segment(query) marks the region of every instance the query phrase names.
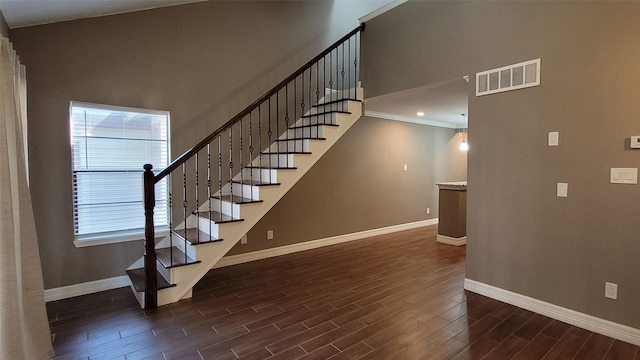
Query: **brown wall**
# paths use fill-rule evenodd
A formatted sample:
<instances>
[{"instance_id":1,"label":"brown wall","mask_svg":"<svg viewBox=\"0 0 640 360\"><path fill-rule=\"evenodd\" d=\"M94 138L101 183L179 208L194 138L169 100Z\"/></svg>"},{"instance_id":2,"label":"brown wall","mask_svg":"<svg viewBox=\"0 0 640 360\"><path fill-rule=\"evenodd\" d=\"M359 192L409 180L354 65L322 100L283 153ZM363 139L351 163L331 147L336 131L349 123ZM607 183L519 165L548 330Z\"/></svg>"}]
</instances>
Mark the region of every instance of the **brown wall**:
<instances>
[{"instance_id":1,"label":"brown wall","mask_svg":"<svg viewBox=\"0 0 640 360\"><path fill-rule=\"evenodd\" d=\"M470 142L468 179L467 278L640 329L640 314L637 310L640 288L637 284L640 273L640 227L637 220L640 209L640 185L609 185L610 167L640 167L640 151L629 149L629 137L640 133L637 100L640 95L640 47L634 44L640 34L640 2L437 2L411 1L367 23L363 75L368 94L374 96L470 74L473 82L476 72L541 57L542 86L481 97L469 94L469 132ZM619 284L618 301L603 298L605 280ZM569 182L569 198L556 198L556 182ZM551 131L560 131L560 147L546 147L547 135Z\"/></svg>"},{"instance_id":2,"label":"brown wall","mask_svg":"<svg viewBox=\"0 0 640 360\"><path fill-rule=\"evenodd\" d=\"M141 255L143 247L140 241L81 248L73 247L73 233L68 108L70 100L165 110L171 111L172 152L175 157L227 120L328 45L358 25L356 19L381 5L375 1L284 1L212 1L112 16L15 29L10 34L28 72L31 187L46 289L123 275L125 268ZM454 142L452 131L372 119L362 119L249 234L249 243L232 251L237 253L435 217L434 181L458 180L466 178L466 168L452 169L447 161ZM274 241L263 240L267 229L274 229ZM407 141L406 148L385 133L392 130L393 136ZM415 191L425 198L408 206L406 201L415 199ZM401 173L403 163L409 163L409 172ZM349 178L347 182L335 177L341 173ZM464 166L464 161L456 158L455 165ZM428 205L433 211L429 217L425 211ZM428 153L427 161L416 154ZM399 188L403 189L402 194L393 193ZM371 175L371 168L380 173Z\"/></svg>"}]
</instances>

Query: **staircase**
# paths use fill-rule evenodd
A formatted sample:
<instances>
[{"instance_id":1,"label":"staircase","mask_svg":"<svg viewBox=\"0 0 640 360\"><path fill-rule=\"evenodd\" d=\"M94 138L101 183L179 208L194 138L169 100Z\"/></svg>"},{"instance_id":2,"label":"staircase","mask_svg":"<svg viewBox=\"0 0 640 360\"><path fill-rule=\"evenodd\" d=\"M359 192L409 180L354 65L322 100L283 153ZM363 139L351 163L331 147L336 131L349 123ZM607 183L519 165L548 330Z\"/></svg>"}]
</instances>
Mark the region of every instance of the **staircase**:
<instances>
[{"instance_id":1,"label":"staircase","mask_svg":"<svg viewBox=\"0 0 640 360\"><path fill-rule=\"evenodd\" d=\"M151 164L145 165L145 254L127 270L134 293L143 308L152 308L191 297L193 287L296 183L361 116L363 92L359 82L359 37L364 28L363 23L279 84L224 125L171 163L167 168L154 174ZM160 220L169 223L169 234L157 241L154 224ZM168 219L161 219L154 212L155 202L163 204L165 197L168 210ZM168 193L156 194L157 189L166 189Z\"/></svg>"}]
</instances>

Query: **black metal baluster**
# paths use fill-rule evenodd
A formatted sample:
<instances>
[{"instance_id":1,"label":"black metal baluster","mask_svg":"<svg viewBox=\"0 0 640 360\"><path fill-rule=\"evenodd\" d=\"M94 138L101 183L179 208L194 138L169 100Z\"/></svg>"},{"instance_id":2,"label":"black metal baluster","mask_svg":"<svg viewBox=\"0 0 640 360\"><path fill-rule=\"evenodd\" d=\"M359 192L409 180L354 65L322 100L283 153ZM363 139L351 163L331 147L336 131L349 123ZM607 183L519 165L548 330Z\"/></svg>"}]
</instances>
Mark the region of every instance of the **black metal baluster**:
<instances>
[{"instance_id":1,"label":"black metal baluster","mask_svg":"<svg viewBox=\"0 0 640 360\"><path fill-rule=\"evenodd\" d=\"M355 33L355 37L354 62L354 70L355 74L354 78L358 78L358 73L357 64L358 66L357 55L359 50L358 43L359 33L357 33L356 35ZM357 85L357 81L354 87L354 99L357 99L357 90L356 92Z\"/></svg>"},{"instance_id":2,"label":"black metal baluster","mask_svg":"<svg viewBox=\"0 0 640 360\"><path fill-rule=\"evenodd\" d=\"M333 52L332 50L329 54L329 82L330 94L329 101L333 101ZM333 105L330 105L330 109L331 109ZM326 111L326 107L323 107L325 111Z\"/></svg>"},{"instance_id":3,"label":"black metal baluster","mask_svg":"<svg viewBox=\"0 0 640 360\"><path fill-rule=\"evenodd\" d=\"M305 78L304 71L301 77L302 86L301 89L301 121L300 122L301 126L304 126L304 118L302 118L303 115L304 117L305 111L305 98L304 94L305 84ZM301 138L305 138L304 133L304 127L303 127L299 130L302 134Z\"/></svg>"},{"instance_id":4,"label":"black metal baluster","mask_svg":"<svg viewBox=\"0 0 640 360\"><path fill-rule=\"evenodd\" d=\"M222 132L218 137L218 164L219 170L218 168L219 186L219 213L222 214L222 199L223 195L222 188L223 190L222 183L222 160L223 162L222 155L222 149L221 145L222 139ZM232 188L233 184L231 182L230 184L230 188ZM211 221L211 217L210 215L210 219Z\"/></svg>"},{"instance_id":5,"label":"black metal baluster","mask_svg":"<svg viewBox=\"0 0 640 360\"><path fill-rule=\"evenodd\" d=\"M262 182L262 147L261 118L261 105L258 105L258 133L259 151L258 149L259 166L260 170L258 182ZM252 195L253 193L253 187L252 189Z\"/></svg>"},{"instance_id":6,"label":"black metal baluster","mask_svg":"<svg viewBox=\"0 0 640 360\"><path fill-rule=\"evenodd\" d=\"M249 159L251 168L250 173L250 183L253 184L253 175L254 171L253 162L253 148L252 127L252 113L254 112L250 112L249 115ZM253 196L253 192L251 191L250 199L255 200Z\"/></svg>"},{"instance_id":7,"label":"black metal baluster","mask_svg":"<svg viewBox=\"0 0 640 360\"><path fill-rule=\"evenodd\" d=\"M272 169L272 154L270 150L269 151L270 145L271 143L272 145L271 135L272 137L271 122L271 97L269 97L268 102L268 132L267 132L269 148L267 149L267 153L269 157L268 164L269 162L269 169ZM269 171L269 183L271 183L271 171Z\"/></svg>"},{"instance_id":8,"label":"black metal baluster","mask_svg":"<svg viewBox=\"0 0 640 360\"><path fill-rule=\"evenodd\" d=\"M351 52L351 36L348 40L348 58L347 56L348 61L350 60ZM348 73L348 84L349 90L351 87L351 75L350 66L347 67ZM350 99L351 96L350 95L350 89L348 95ZM354 83L355 81L355 73L354 75ZM344 110L344 104L343 106L343 112ZM355 85L354 88L355 90Z\"/></svg>"},{"instance_id":9,"label":"black metal baluster","mask_svg":"<svg viewBox=\"0 0 640 360\"><path fill-rule=\"evenodd\" d=\"M241 119L239 124L240 130L239 128L240 133L239 144L239 151L240 171L240 180L243 184L244 182L244 167L243 146L243 119ZM240 196L242 200L244 197L244 185L241 189L241 190ZM233 198L232 200L232 207L233 205Z\"/></svg>"},{"instance_id":10,"label":"black metal baluster","mask_svg":"<svg viewBox=\"0 0 640 360\"><path fill-rule=\"evenodd\" d=\"M278 137L280 133L279 132L279 92L280 91L276 92L276 136ZM277 166L279 169L280 165L280 161L279 149L278 147L279 145L276 138L275 144L277 148L276 151L278 157L277 158ZM273 143L271 143L270 147L271 147Z\"/></svg>"},{"instance_id":11,"label":"black metal baluster","mask_svg":"<svg viewBox=\"0 0 640 360\"><path fill-rule=\"evenodd\" d=\"M341 98L345 100L345 94L344 96L345 90L345 65L344 67L345 62L345 58L344 41L342 44L342 62L341 75L342 83ZM342 109L344 112L344 102L346 101L342 101ZM346 89L347 91L347 98L348 96L348 89Z\"/></svg>"},{"instance_id":12,"label":"black metal baluster","mask_svg":"<svg viewBox=\"0 0 640 360\"><path fill-rule=\"evenodd\" d=\"M319 59L316 63L316 101L314 105L316 105L317 106L320 101L320 61ZM320 122L320 120L316 115L316 124ZM324 124L324 117L322 120Z\"/></svg>"},{"instance_id":13,"label":"black metal baluster","mask_svg":"<svg viewBox=\"0 0 640 360\"><path fill-rule=\"evenodd\" d=\"M188 209L187 190L187 183L186 166L186 162L182 164L183 178L183 222L185 230L185 235L184 239L185 243L188 241L188 237L186 229L187 229L187 213ZM171 261L170 262L173 266L173 250L171 247L170 252L170 257Z\"/></svg>"},{"instance_id":14,"label":"black metal baluster","mask_svg":"<svg viewBox=\"0 0 640 360\"><path fill-rule=\"evenodd\" d=\"M209 232L208 231L209 237L209 241L212 241L212 228L211 222L212 200L213 202L211 190L212 186L211 167L211 163L210 142L207 146L207 194L208 202Z\"/></svg>"},{"instance_id":15,"label":"black metal baluster","mask_svg":"<svg viewBox=\"0 0 640 360\"><path fill-rule=\"evenodd\" d=\"M309 109L308 111L309 113L312 108L312 75L313 65L311 65L309 69L309 93L308 91L309 99L309 103L308 101ZM311 125L311 122L309 122L309 125Z\"/></svg>"},{"instance_id":16,"label":"black metal baluster","mask_svg":"<svg viewBox=\"0 0 640 360\"><path fill-rule=\"evenodd\" d=\"M294 100L293 104L294 116L294 121L296 121L298 120L297 115L297 77L293 79L294 87ZM295 134L295 129L294 132L294 138L296 137Z\"/></svg>"},{"instance_id":17,"label":"black metal baluster","mask_svg":"<svg viewBox=\"0 0 640 360\"><path fill-rule=\"evenodd\" d=\"M168 195L169 207L169 230L170 248L173 248L173 231L172 212L172 191L170 190ZM185 225L185 234L186 232L186 223ZM169 184L168 181L167 184Z\"/></svg>"},{"instance_id":18,"label":"black metal baluster","mask_svg":"<svg viewBox=\"0 0 640 360\"><path fill-rule=\"evenodd\" d=\"M195 198L196 204L195 208L199 215L199 212L199 176L199 153L195 153ZM200 242L199 225L199 221L197 221L196 224L196 238L198 243ZM186 252L187 246L186 241L185 244L185 264L187 261L187 256Z\"/></svg>"},{"instance_id":19,"label":"black metal baluster","mask_svg":"<svg viewBox=\"0 0 640 360\"><path fill-rule=\"evenodd\" d=\"M230 208L231 218L234 218L234 213L232 204L233 198L233 189L232 187L234 174L233 173L233 166L234 168L233 159L233 151L232 147L233 139L233 127L232 125L229 129L229 157L230 155L229 162L229 182L231 187L230 196L231 210ZM241 185L241 190L244 185L242 183ZM222 216L221 214L221 218L222 220Z\"/></svg>"},{"instance_id":20,"label":"black metal baluster","mask_svg":"<svg viewBox=\"0 0 640 360\"><path fill-rule=\"evenodd\" d=\"M285 112L286 112L285 117L285 130L285 135L286 151L289 152L289 134L288 130L289 126L289 103L288 90L289 84L287 84L285 88L285 95L286 99ZM289 165L289 159L287 156L286 166L288 169ZM295 140L294 143L294 147L293 151L295 152L296 151L295 144Z\"/></svg>"}]
</instances>

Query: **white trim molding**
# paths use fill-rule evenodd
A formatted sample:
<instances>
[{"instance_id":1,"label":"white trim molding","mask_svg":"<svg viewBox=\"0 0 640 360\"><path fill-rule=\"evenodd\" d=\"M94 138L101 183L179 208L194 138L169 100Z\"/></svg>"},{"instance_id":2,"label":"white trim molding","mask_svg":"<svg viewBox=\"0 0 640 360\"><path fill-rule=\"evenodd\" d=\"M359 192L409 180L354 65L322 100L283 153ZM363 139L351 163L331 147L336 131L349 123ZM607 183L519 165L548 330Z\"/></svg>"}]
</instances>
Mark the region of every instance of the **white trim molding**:
<instances>
[{"instance_id":1,"label":"white trim molding","mask_svg":"<svg viewBox=\"0 0 640 360\"><path fill-rule=\"evenodd\" d=\"M436 240L438 242L451 245L458 246L465 245L466 243L466 236L465 236L458 238L454 238L449 236L438 234Z\"/></svg>"},{"instance_id":2,"label":"white trim molding","mask_svg":"<svg viewBox=\"0 0 640 360\"><path fill-rule=\"evenodd\" d=\"M249 262L312 249L366 238L425 226L435 225L439 222L437 218L414 222L368 230L321 239L314 240L273 248L247 253L223 257L213 268L217 268Z\"/></svg>"},{"instance_id":3,"label":"white trim molding","mask_svg":"<svg viewBox=\"0 0 640 360\"><path fill-rule=\"evenodd\" d=\"M213 268L218 268L292 253L350 241L363 239L369 237L438 224L438 218L391 226L382 228L367 230L355 233L341 235L289 245L242 254L223 257ZM48 302L93 293L132 285L127 275L121 276L56 288L48 289L44 290L45 301Z\"/></svg>"},{"instance_id":4,"label":"white trim molding","mask_svg":"<svg viewBox=\"0 0 640 360\"><path fill-rule=\"evenodd\" d=\"M526 296L473 280L469 279L464 279L464 289L482 295L552 318L587 330L629 343L636 345L640 345L640 329L638 329L582 313Z\"/></svg>"},{"instance_id":5,"label":"white trim molding","mask_svg":"<svg viewBox=\"0 0 640 360\"><path fill-rule=\"evenodd\" d=\"M430 126L441 127L445 128L456 129L464 127L464 125L462 124L449 123L440 121L426 119L386 113L369 110L365 110L364 115L370 117L378 118L388 120L398 121Z\"/></svg>"},{"instance_id":6,"label":"white trim molding","mask_svg":"<svg viewBox=\"0 0 640 360\"><path fill-rule=\"evenodd\" d=\"M98 292L128 286L131 284L128 276L126 275L83 283L49 289L45 289L44 292L45 301L48 302Z\"/></svg>"},{"instance_id":7,"label":"white trim molding","mask_svg":"<svg viewBox=\"0 0 640 360\"><path fill-rule=\"evenodd\" d=\"M369 13L358 19L360 23L366 22L392 9L408 1L409 0L394 0L386 4L379 8Z\"/></svg>"}]
</instances>

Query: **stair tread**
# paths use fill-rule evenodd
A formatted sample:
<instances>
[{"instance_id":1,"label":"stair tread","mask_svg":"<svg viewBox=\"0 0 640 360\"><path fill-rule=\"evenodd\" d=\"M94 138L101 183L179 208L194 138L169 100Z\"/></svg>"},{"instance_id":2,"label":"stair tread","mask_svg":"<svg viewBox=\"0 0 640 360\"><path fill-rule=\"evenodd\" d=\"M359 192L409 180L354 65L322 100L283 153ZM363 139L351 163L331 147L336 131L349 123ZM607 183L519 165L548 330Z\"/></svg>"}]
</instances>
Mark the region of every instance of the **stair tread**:
<instances>
[{"instance_id":1,"label":"stair tread","mask_svg":"<svg viewBox=\"0 0 640 360\"><path fill-rule=\"evenodd\" d=\"M212 198L224 201L227 201L236 204L241 204L258 203L263 202L263 200L257 199L253 199L235 195L224 195L220 196L215 194Z\"/></svg>"},{"instance_id":2,"label":"stair tread","mask_svg":"<svg viewBox=\"0 0 640 360\"><path fill-rule=\"evenodd\" d=\"M157 259L165 268L169 268L183 266L191 264L200 263L200 260L195 260L188 256L182 251L176 247L172 247L168 248L157 248L156 251Z\"/></svg>"},{"instance_id":3,"label":"stair tread","mask_svg":"<svg viewBox=\"0 0 640 360\"><path fill-rule=\"evenodd\" d=\"M133 285L137 292L144 292L146 289L146 277L144 268L138 268L134 269L125 270L130 279ZM175 286L171 284L162 276L160 272L157 272L157 290L159 290Z\"/></svg>"},{"instance_id":4,"label":"stair tread","mask_svg":"<svg viewBox=\"0 0 640 360\"><path fill-rule=\"evenodd\" d=\"M233 180L232 182L234 183L246 185L257 186L267 186L280 185L280 183L260 182L262 181L254 180L250 180L246 179L244 180Z\"/></svg>"},{"instance_id":5,"label":"stair tread","mask_svg":"<svg viewBox=\"0 0 640 360\"><path fill-rule=\"evenodd\" d=\"M197 245L218 242L224 239L213 237L206 233L202 231L200 231L196 228L190 228L188 229L173 230L172 232L176 235L184 240L188 241L192 245Z\"/></svg>"},{"instance_id":6,"label":"stair tread","mask_svg":"<svg viewBox=\"0 0 640 360\"><path fill-rule=\"evenodd\" d=\"M284 139L279 139L275 141L278 142L284 142L302 140L326 140L326 138L322 137L313 138L295 137L290 137L292 138Z\"/></svg>"},{"instance_id":7,"label":"stair tread","mask_svg":"<svg viewBox=\"0 0 640 360\"><path fill-rule=\"evenodd\" d=\"M313 107L319 107L321 106L334 104L342 102L349 101L362 102L362 100L349 98L341 98L343 99L338 99L326 102L320 103L313 105Z\"/></svg>"},{"instance_id":8,"label":"stair tread","mask_svg":"<svg viewBox=\"0 0 640 360\"><path fill-rule=\"evenodd\" d=\"M297 170L297 167L277 167L259 166L245 166L245 168L254 169L274 170Z\"/></svg>"},{"instance_id":9,"label":"stair tread","mask_svg":"<svg viewBox=\"0 0 640 360\"><path fill-rule=\"evenodd\" d=\"M328 111L319 113L304 115L300 117L303 118L309 118L313 117L320 116L335 114L351 114L351 112L339 110L334 110L332 111Z\"/></svg>"},{"instance_id":10,"label":"stair tread","mask_svg":"<svg viewBox=\"0 0 640 360\"><path fill-rule=\"evenodd\" d=\"M195 213L200 217L213 221L216 223L225 223L243 221L245 220L240 218L235 218L229 215L223 214L217 211L199 211L197 212L193 212Z\"/></svg>"},{"instance_id":11,"label":"stair tread","mask_svg":"<svg viewBox=\"0 0 640 360\"><path fill-rule=\"evenodd\" d=\"M271 155L290 154L312 154L311 152L305 151L272 151L268 152L261 152L262 155Z\"/></svg>"},{"instance_id":12,"label":"stair tread","mask_svg":"<svg viewBox=\"0 0 640 360\"><path fill-rule=\"evenodd\" d=\"M340 125L327 123L328 124L316 124L300 125L292 126L287 129L293 130L294 129L295 129L311 127L328 126L337 127Z\"/></svg>"}]
</instances>

